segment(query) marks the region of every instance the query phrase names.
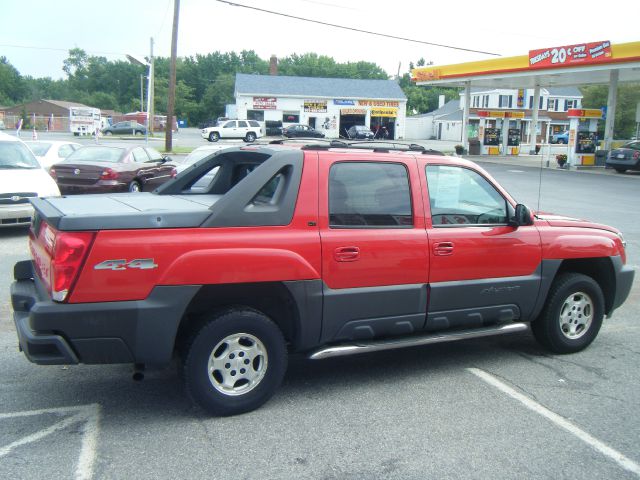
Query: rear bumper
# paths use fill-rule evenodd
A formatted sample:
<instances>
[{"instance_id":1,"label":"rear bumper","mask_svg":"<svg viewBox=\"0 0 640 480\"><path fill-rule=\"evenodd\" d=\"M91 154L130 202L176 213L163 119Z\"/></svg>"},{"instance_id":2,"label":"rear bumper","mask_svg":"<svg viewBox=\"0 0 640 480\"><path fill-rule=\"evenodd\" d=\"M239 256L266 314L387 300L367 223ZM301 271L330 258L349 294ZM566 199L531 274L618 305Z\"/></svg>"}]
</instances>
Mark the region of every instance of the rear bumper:
<instances>
[{"instance_id":1,"label":"rear bumper","mask_svg":"<svg viewBox=\"0 0 640 480\"><path fill-rule=\"evenodd\" d=\"M133 363L166 364L171 360L176 332L188 304L200 286L172 286L156 287L145 300L134 301L73 304L59 303L52 301L34 274L31 260L15 264L14 270L15 280L11 286L11 299L14 312L13 316L21 349L31 362L44 365L85 363L90 364Z\"/></svg>"},{"instance_id":2,"label":"rear bumper","mask_svg":"<svg viewBox=\"0 0 640 480\"><path fill-rule=\"evenodd\" d=\"M627 159L607 158L605 162L605 167L616 168L622 168L634 170L640 170L640 161L632 159L631 158Z\"/></svg>"},{"instance_id":3,"label":"rear bumper","mask_svg":"<svg viewBox=\"0 0 640 480\"><path fill-rule=\"evenodd\" d=\"M112 193L128 192L128 184L119 182L118 183L106 184L97 183L88 185L69 185L62 183L58 183L58 186L62 195L87 194Z\"/></svg>"}]
</instances>

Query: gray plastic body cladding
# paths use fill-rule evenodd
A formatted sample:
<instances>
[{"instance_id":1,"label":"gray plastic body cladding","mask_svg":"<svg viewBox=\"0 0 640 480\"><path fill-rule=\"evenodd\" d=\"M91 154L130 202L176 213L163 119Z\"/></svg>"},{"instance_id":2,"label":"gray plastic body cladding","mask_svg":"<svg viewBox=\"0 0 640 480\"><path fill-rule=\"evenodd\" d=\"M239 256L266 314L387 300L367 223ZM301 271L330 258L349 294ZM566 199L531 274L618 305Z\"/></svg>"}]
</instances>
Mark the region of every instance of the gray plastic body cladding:
<instances>
[{"instance_id":1,"label":"gray plastic body cladding","mask_svg":"<svg viewBox=\"0 0 640 480\"><path fill-rule=\"evenodd\" d=\"M298 314L298 321L296 327L295 335L291 346L293 351L304 351L318 346L320 342L322 323L323 299L323 289L324 283L320 280L309 280L305 281L297 281L283 282L294 300Z\"/></svg>"},{"instance_id":2,"label":"gray plastic body cladding","mask_svg":"<svg viewBox=\"0 0 640 480\"><path fill-rule=\"evenodd\" d=\"M488 320L497 320L501 317L506 317L510 315L506 310L510 309L518 316L511 320L521 319L526 322L530 319L537 301L540 290L542 274L542 263L531 275L523 276L446 282L434 283L430 284L429 305L429 320L426 325L430 329L439 329L441 323L446 329L446 323L443 317L449 313L454 326L459 326L460 311L463 311L473 327L481 318L483 324ZM490 317L498 314L498 318ZM497 308L494 313L490 311Z\"/></svg>"},{"instance_id":3,"label":"gray plastic body cladding","mask_svg":"<svg viewBox=\"0 0 640 480\"><path fill-rule=\"evenodd\" d=\"M623 264L622 260L620 256L612 256L611 259L615 274L616 281L614 298L611 310L608 314L610 314L626 300L630 292L635 274L635 272L633 268Z\"/></svg>"},{"instance_id":4,"label":"gray plastic body cladding","mask_svg":"<svg viewBox=\"0 0 640 480\"><path fill-rule=\"evenodd\" d=\"M325 286L324 291L322 336L321 343L343 340L369 339L383 336L404 335L420 331L424 326L426 316L427 296L427 286L423 284L412 284L377 287L370 287L333 290Z\"/></svg>"},{"instance_id":5,"label":"gray plastic body cladding","mask_svg":"<svg viewBox=\"0 0 640 480\"><path fill-rule=\"evenodd\" d=\"M54 302L38 288L36 280L17 280L12 287L12 302L14 306L14 319L27 322L28 329L35 339L50 336L53 332L65 339L78 355L79 363L126 363L130 362L156 364L166 364L171 360L177 328L189 303L200 287L195 285L155 287L145 300L133 301L68 304Z\"/></svg>"}]
</instances>

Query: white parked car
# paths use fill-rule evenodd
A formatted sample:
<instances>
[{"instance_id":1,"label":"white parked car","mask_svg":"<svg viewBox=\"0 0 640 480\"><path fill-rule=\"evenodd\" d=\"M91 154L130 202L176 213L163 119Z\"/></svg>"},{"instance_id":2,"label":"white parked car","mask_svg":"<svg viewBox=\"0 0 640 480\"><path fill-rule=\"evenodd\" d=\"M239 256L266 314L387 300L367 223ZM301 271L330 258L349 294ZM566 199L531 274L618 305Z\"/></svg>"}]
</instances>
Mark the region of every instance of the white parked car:
<instances>
[{"instance_id":1,"label":"white parked car","mask_svg":"<svg viewBox=\"0 0 640 480\"><path fill-rule=\"evenodd\" d=\"M201 133L203 138L215 143L220 139L242 139L248 142L252 142L263 135L260 123L255 120L228 120L223 122L219 122L215 127L204 128Z\"/></svg>"},{"instance_id":2,"label":"white parked car","mask_svg":"<svg viewBox=\"0 0 640 480\"><path fill-rule=\"evenodd\" d=\"M30 148L43 168L47 169L54 164L63 160L76 150L80 148L82 145L78 143L62 141L25 141L24 143Z\"/></svg>"},{"instance_id":3,"label":"white parked car","mask_svg":"<svg viewBox=\"0 0 640 480\"><path fill-rule=\"evenodd\" d=\"M55 181L39 163L33 154L22 141L10 135L0 133L0 227L26 225L30 224L33 213L33 208L29 202L30 198L53 196L59 196L60 192Z\"/></svg>"}]
</instances>

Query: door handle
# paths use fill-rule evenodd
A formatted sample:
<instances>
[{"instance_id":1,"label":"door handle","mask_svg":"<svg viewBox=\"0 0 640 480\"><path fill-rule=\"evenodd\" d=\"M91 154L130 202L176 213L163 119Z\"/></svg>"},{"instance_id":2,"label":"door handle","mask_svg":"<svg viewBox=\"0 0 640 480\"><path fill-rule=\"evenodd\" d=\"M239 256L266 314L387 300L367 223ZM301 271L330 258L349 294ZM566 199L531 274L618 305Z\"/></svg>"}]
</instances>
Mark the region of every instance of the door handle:
<instances>
[{"instance_id":1,"label":"door handle","mask_svg":"<svg viewBox=\"0 0 640 480\"><path fill-rule=\"evenodd\" d=\"M355 261L359 259L359 254L360 252L358 247L352 246L347 247L339 247L334 250L334 259L339 262L350 262Z\"/></svg>"},{"instance_id":2,"label":"door handle","mask_svg":"<svg viewBox=\"0 0 640 480\"><path fill-rule=\"evenodd\" d=\"M452 255L454 248L453 242L437 242L433 244L433 251L434 255L439 256L445 256Z\"/></svg>"}]
</instances>

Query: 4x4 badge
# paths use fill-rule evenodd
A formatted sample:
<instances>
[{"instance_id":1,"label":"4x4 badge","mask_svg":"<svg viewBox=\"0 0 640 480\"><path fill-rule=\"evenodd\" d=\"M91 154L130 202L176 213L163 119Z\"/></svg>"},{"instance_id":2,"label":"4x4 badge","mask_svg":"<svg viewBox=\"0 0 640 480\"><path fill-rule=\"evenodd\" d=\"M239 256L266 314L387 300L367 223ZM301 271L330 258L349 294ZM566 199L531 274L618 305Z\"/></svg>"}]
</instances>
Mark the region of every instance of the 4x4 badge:
<instances>
[{"instance_id":1,"label":"4x4 badge","mask_svg":"<svg viewBox=\"0 0 640 480\"><path fill-rule=\"evenodd\" d=\"M138 269L144 270L157 268L158 266L151 257L144 259L136 259L129 261L125 259L106 260L94 266L94 270L115 270Z\"/></svg>"}]
</instances>

